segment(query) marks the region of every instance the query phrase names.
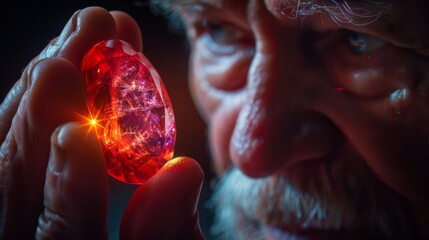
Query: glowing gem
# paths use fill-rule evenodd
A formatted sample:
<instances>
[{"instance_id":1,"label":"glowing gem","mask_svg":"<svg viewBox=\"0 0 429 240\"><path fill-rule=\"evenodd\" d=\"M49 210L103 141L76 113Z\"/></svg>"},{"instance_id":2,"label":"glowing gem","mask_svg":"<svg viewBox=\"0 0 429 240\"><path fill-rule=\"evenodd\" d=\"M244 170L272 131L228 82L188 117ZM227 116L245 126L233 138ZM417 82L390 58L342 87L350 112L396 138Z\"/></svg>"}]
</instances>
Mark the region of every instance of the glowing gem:
<instances>
[{"instance_id":1,"label":"glowing gem","mask_svg":"<svg viewBox=\"0 0 429 240\"><path fill-rule=\"evenodd\" d=\"M136 51L126 42L119 40L107 40L99 43L89 50L82 63L82 75L86 82L87 102L90 115L89 124L95 127L105 155L108 173L118 180L129 183L138 184L144 183L152 176L169 160L173 157L176 133L174 116L172 107L169 97L161 79L155 69L142 53Z\"/></svg>"}]
</instances>

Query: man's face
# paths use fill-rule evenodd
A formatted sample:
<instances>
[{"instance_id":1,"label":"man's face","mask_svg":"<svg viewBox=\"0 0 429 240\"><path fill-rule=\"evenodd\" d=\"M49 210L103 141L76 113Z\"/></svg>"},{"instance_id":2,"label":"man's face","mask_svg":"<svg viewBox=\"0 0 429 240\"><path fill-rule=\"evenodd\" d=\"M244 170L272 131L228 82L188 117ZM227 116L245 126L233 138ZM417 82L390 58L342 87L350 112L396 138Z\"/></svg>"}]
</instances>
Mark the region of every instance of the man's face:
<instances>
[{"instance_id":1,"label":"man's face","mask_svg":"<svg viewBox=\"0 0 429 240\"><path fill-rule=\"evenodd\" d=\"M223 177L215 199L219 205L217 232L227 237L250 239L325 239L412 238L424 234L427 212L429 169L429 130L426 123L429 111L429 80L427 55L429 51L428 1L335 0L266 0L232 1L212 0L190 1L178 1L176 6L185 23L192 49L190 84L197 104L208 125L215 169Z\"/></svg>"}]
</instances>

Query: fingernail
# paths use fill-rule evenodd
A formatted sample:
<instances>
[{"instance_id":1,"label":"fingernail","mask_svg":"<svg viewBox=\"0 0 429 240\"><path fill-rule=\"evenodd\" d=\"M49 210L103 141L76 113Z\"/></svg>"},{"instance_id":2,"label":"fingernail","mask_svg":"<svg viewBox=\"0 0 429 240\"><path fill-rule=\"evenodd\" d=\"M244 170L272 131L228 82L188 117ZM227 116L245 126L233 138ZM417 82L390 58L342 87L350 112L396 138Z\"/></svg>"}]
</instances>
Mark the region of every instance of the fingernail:
<instances>
[{"instance_id":1,"label":"fingernail","mask_svg":"<svg viewBox=\"0 0 429 240\"><path fill-rule=\"evenodd\" d=\"M55 46L56 45L61 45L69 38L71 34L77 30L77 25L78 19L77 21L80 11L79 9L78 11L76 11L67 23L63 30L57 39Z\"/></svg>"},{"instance_id":2,"label":"fingernail","mask_svg":"<svg viewBox=\"0 0 429 240\"><path fill-rule=\"evenodd\" d=\"M64 169L65 167L65 163L64 150L62 150L58 142L59 136L61 133L61 127L57 127L51 136L51 148L49 161L48 168L51 173L56 176L59 176Z\"/></svg>"},{"instance_id":3,"label":"fingernail","mask_svg":"<svg viewBox=\"0 0 429 240\"><path fill-rule=\"evenodd\" d=\"M195 213L196 213L200 195L203 184L203 177L197 187L186 195L185 203L185 207L186 211L189 211L189 216L190 218L194 217Z\"/></svg>"}]
</instances>

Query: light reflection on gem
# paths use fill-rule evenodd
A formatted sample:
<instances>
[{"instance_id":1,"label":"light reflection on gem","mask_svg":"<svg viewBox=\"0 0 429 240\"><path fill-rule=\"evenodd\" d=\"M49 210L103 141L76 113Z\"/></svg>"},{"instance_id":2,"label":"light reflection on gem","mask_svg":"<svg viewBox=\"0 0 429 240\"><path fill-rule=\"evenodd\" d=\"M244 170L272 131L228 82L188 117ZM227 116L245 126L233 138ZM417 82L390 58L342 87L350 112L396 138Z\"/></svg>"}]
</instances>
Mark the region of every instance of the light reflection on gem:
<instances>
[{"instance_id":1,"label":"light reflection on gem","mask_svg":"<svg viewBox=\"0 0 429 240\"><path fill-rule=\"evenodd\" d=\"M90 118L95 125L106 159L108 173L115 178L124 182L136 184L144 183L152 176L169 160L173 157L176 133L173 109L167 92L159 76L152 65L141 53L134 51L130 45L120 40L110 40L98 43L86 55L82 64L82 73L87 85L87 103L91 117L97 115L96 119Z\"/></svg>"}]
</instances>

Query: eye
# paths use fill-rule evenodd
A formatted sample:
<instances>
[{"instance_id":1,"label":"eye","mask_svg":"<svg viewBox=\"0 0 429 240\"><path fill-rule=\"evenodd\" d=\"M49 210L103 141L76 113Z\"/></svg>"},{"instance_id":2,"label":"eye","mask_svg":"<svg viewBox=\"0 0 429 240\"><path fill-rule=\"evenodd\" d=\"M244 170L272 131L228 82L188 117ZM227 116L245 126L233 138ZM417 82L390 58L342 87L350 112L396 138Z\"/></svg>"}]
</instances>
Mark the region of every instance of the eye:
<instances>
[{"instance_id":1,"label":"eye","mask_svg":"<svg viewBox=\"0 0 429 240\"><path fill-rule=\"evenodd\" d=\"M329 70L333 85L343 89L349 94L359 98L374 99L381 99L388 95L391 90L396 88L398 67L401 69L407 69L406 67L398 65L403 63L397 60L401 54L401 49L396 47L387 40L362 33L343 29L343 30L328 32L324 37L323 41L325 41L321 51L325 64Z\"/></svg>"},{"instance_id":2,"label":"eye","mask_svg":"<svg viewBox=\"0 0 429 240\"><path fill-rule=\"evenodd\" d=\"M218 21L204 20L203 23L203 28L204 26L206 32L210 38L215 44L220 45L232 45L234 44L241 43L245 40L246 36L246 34L240 29L230 24Z\"/></svg>"},{"instance_id":3,"label":"eye","mask_svg":"<svg viewBox=\"0 0 429 240\"><path fill-rule=\"evenodd\" d=\"M346 39L350 48L354 53L359 54L371 53L380 49L386 46L386 41L383 40L379 38L375 37L362 33L350 31L346 33Z\"/></svg>"}]
</instances>

